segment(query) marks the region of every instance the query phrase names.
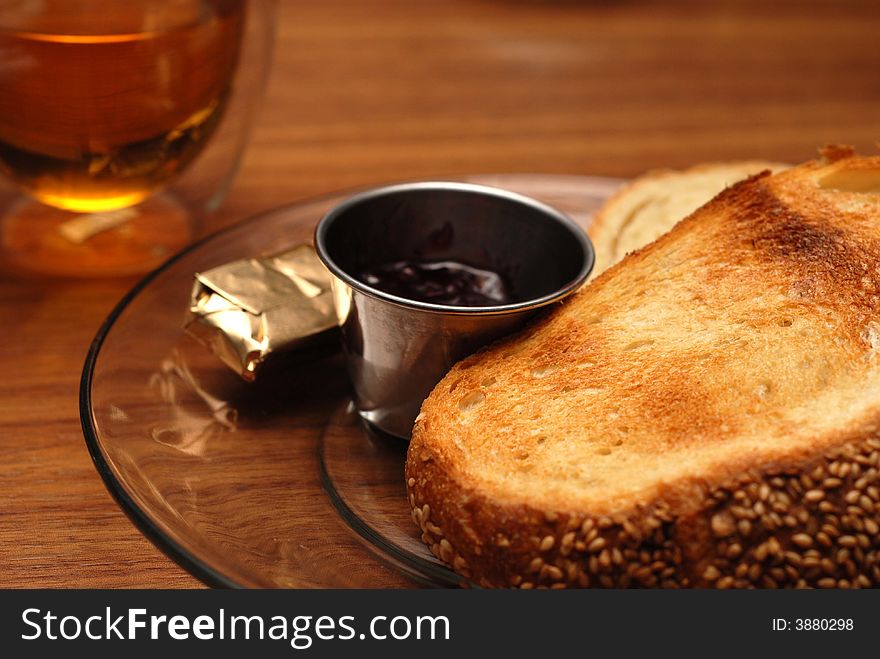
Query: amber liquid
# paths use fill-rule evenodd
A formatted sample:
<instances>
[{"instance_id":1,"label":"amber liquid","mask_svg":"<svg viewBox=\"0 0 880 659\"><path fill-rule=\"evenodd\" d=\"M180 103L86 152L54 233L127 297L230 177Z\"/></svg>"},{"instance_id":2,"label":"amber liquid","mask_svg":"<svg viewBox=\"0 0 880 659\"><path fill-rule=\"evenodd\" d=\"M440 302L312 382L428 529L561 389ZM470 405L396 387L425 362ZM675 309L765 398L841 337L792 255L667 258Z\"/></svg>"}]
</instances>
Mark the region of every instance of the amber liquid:
<instances>
[{"instance_id":1,"label":"amber liquid","mask_svg":"<svg viewBox=\"0 0 880 659\"><path fill-rule=\"evenodd\" d=\"M106 211L134 205L156 192L181 172L202 151L217 126L227 103L242 38L244 0L181 0L163 5L135 0L93 3L89 15L72 15L77 4L58 0L43 0L44 9L39 16L17 16L0 27L0 171L26 193L50 206L80 212ZM108 31L96 35L97 27Z\"/></svg>"}]
</instances>

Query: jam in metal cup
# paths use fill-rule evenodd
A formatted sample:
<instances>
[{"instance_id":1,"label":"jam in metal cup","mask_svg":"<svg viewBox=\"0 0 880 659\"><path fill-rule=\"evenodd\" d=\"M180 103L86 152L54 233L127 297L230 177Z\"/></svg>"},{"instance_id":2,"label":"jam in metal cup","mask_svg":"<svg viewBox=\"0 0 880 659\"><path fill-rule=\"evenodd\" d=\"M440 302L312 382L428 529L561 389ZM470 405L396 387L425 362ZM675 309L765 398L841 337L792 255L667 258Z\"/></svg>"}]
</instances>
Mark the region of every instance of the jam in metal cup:
<instances>
[{"instance_id":1,"label":"jam in metal cup","mask_svg":"<svg viewBox=\"0 0 880 659\"><path fill-rule=\"evenodd\" d=\"M584 232L566 215L529 197L486 186L447 182L422 182L372 189L348 199L325 215L317 226L315 240L317 254L331 273L335 304L357 412L372 428L407 440L423 400L456 362L492 341L520 327L542 309L573 293L586 279L594 263L593 247ZM363 282L360 274L378 265L406 261L427 263L450 261L501 274L510 286L510 302L493 306L456 306L409 299L377 289Z\"/></svg>"}]
</instances>

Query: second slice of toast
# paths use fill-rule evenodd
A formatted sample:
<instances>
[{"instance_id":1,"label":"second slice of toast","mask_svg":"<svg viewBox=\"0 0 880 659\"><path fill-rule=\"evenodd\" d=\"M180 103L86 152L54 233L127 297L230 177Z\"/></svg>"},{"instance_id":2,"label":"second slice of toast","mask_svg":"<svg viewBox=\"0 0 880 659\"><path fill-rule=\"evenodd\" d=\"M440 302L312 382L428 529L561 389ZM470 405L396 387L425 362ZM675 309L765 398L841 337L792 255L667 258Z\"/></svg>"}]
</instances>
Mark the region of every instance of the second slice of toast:
<instances>
[{"instance_id":1,"label":"second slice of toast","mask_svg":"<svg viewBox=\"0 0 880 659\"><path fill-rule=\"evenodd\" d=\"M648 172L628 184L611 197L594 218L589 228L589 234L595 248L596 260L591 276L594 278L619 261L627 254L650 243L669 230L679 221L707 202L727 187L746 178L766 170L774 173L785 169L787 165L770 161L751 160L700 164L683 170L665 170Z\"/></svg>"}]
</instances>

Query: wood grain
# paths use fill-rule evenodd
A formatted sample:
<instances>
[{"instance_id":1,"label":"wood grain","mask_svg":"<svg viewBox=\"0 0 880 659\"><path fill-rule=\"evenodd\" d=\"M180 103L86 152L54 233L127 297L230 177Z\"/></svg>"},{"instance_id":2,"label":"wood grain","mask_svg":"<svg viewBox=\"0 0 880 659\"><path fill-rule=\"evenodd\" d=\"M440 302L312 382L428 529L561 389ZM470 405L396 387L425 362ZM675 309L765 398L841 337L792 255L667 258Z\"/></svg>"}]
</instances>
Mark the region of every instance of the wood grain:
<instances>
[{"instance_id":1,"label":"wood grain","mask_svg":"<svg viewBox=\"0 0 880 659\"><path fill-rule=\"evenodd\" d=\"M203 230L209 231L278 204L356 185L480 172L539 172L631 176L647 169L715 159L747 158L798 161L811 157L819 144L842 141L871 152L880 136L880 50L876 49L880 5L854 0L835 2L725 2L620 0L555 2L531 0L399 0L300 2L281 0L275 63L266 99L241 171L223 208ZM85 451L78 420L77 387L84 354L101 321L134 280L106 281L0 281L0 307L7 321L0 354L4 377L0 383L0 575L1 587L195 587L200 585L141 536L107 494Z\"/></svg>"}]
</instances>

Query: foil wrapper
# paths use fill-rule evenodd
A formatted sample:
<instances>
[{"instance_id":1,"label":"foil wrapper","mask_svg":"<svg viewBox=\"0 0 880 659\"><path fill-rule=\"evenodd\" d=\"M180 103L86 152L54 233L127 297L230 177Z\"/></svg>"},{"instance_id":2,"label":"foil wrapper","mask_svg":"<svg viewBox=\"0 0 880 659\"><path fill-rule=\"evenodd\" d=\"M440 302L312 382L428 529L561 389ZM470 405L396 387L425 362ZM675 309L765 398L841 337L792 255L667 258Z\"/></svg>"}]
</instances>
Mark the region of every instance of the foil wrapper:
<instances>
[{"instance_id":1,"label":"foil wrapper","mask_svg":"<svg viewBox=\"0 0 880 659\"><path fill-rule=\"evenodd\" d=\"M260 368L269 356L312 346L330 338L337 330L337 317L334 309L330 282L332 277L320 261L312 247L304 244L287 251L267 257L245 259L229 263L196 274L185 331L205 345L226 364L247 381L254 381Z\"/></svg>"}]
</instances>

